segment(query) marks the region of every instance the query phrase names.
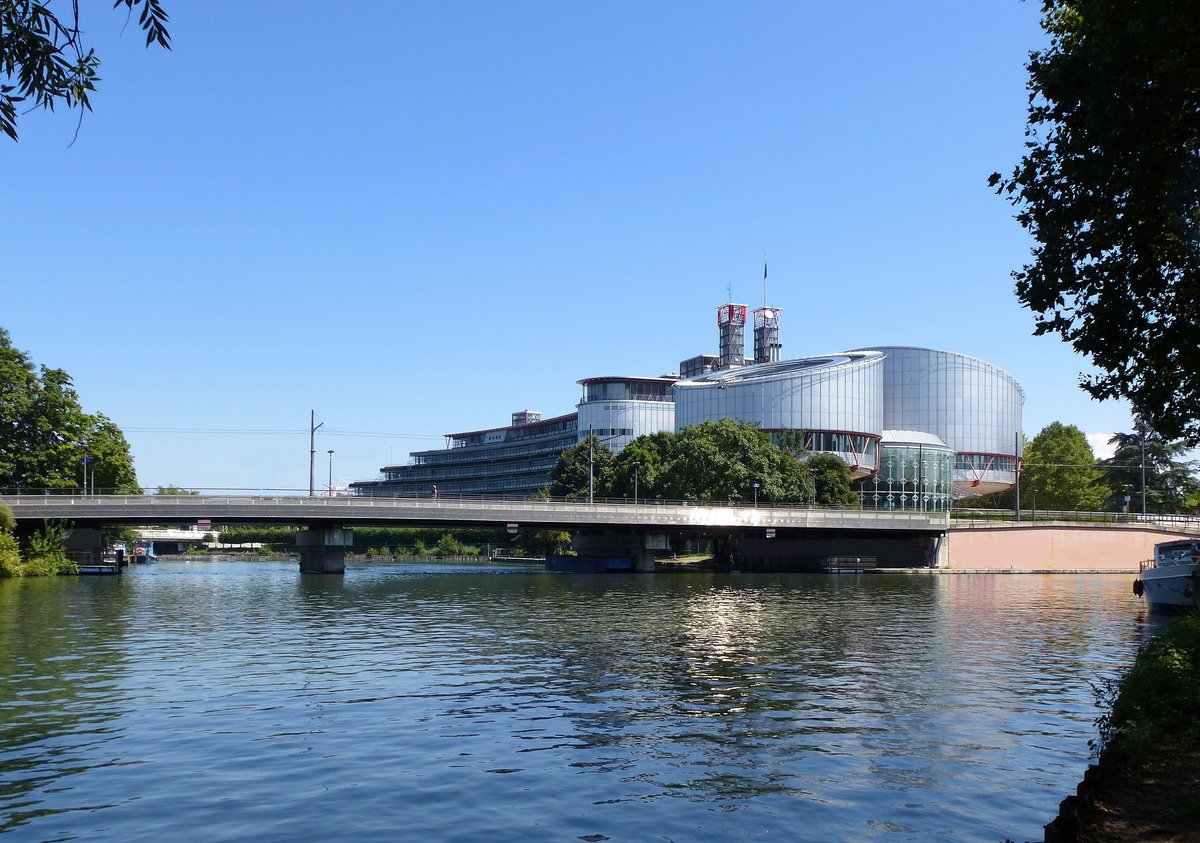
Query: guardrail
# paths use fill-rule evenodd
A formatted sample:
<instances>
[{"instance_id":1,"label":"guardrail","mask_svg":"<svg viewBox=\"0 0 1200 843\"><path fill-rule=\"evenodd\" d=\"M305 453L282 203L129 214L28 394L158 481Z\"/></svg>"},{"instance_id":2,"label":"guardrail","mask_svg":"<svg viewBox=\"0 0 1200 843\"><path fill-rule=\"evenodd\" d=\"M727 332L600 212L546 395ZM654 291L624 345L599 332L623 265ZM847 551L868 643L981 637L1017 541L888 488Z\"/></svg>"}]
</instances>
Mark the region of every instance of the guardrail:
<instances>
[{"instance_id":1,"label":"guardrail","mask_svg":"<svg viewBox=\"0 0 1200 843\"><path fill-rule=\"evenodd\" d=\"M453 502L546 505L619 506L644 506L725 507L768 510L775 509L842 512L891 512L909 515L922 514L919 510L877 510L857 505L799 505L787 502L704 500L699 499L613 498L596 496L590 501L581 497L557 497L535 498L519 494L405 494L385 495L319 494L309 497L307 490L287 489L247 489L245 494L227 494L227 490L211 495L166 495L154 494L132 495L110 491L87 491L77 488L0 489L0 497L66 497L78 500L134 500L167 507L188 505L198 500L238 502L263 501L316 505L370 501L374 505L449 504ZM930 511L923 514L935 516L940 513Z\"/></svg>"},{"instance_id":2,"label":"guardrail","mask_svg":"<svg viewBox=\"0 0 1200 843\"><path fill-rule=\"evenodd\" d=\"M557 524L586 527L623 525L665 529L682 528L804 527L815 529L896 529L904 531L942 531L948 527L947 513L828 507L799 507L758 502L649 501L618 498L541 500L482 496L398 497L368 496L327 497L287 496L57 495L0 497L18 519L58 518L99 523L167 524L207 518L216 523L341 523L345 525L392 522Z\"/></svg>"},{"instance_id":3,"label":"guardrail","mask_svg":"<svg viewBox=\"0 0 1200 843\"><path fill-rule=\"evenodd\" d=\"M1200 532L1200 517L1185 514L1105 512L1022 509L1018 514L1011 510L958 509L951 512L951 527L989 526L1070 525L1096 525L1116 527L1161 527L1175 531Z\"/></svg>"}]
</instances>

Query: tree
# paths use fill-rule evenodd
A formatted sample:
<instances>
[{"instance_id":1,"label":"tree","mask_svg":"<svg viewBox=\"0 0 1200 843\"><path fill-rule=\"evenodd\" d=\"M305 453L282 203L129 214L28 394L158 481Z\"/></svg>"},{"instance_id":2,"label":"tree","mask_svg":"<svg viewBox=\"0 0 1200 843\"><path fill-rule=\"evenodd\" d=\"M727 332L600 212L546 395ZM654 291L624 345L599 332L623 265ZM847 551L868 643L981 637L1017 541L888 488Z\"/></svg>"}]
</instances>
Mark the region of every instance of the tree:
<instances>
[{"instance_id":1,"label":"tree","mask_svg":"<svg viewBox=\"0 0 1200 843\"><path fill-rule=\"evenodd\" d=\"M137 484L128 444L119 428L102 414L91 415L83 412L69 375L60 369L36 368L28 355L13 348L7 331L0 327L0 489L66 489L83 487L85 466L89 486L101 491L137 494L141 492Z\"/></svg>"},{"instance_id":2,"label":"tree","mask_svg":"<svg viewBox=\"0 0 1200 843\"><path fill-rule=\"evenodd\" d=\"M608 475L605 490L607 496L632 498L636 492L640 500L649 500L665 497L661 491L665 474L675 458L675 447L678 440L676 433L668 431L661 431L637 437L618 454Z\"/></svg>"},{"instance_id":3,"label":"tree","mask_svg":"<svg viewBox=\"0 0 1200 843\"><path fill-rule=\"evenodd\" d=\"M757 500L811 505L815 497L812 476L807 467L772 444L769 436L754 425L726 418L688 427L678 433L661 432L637 438L619 454L607 475L606 495L632 497L633 466L636 462L640 497L648 499L711 501L749 501L755 498L754 484L758 483Z\"/></svg>"},{"instance_id":4,"label":"tree","mask_svg":"<svg viewBox=\"0 0 1200 843\"><path fill-rule=\"evenodd\" d=\"M155 494L166 496L199 496L200 492L196 490L192 490L179 487L173 484L166 486L160 486L156 488Z\"/></svg>"},{"instance_id":5,"label":"tree","mask_svg":"<svg viewBox=\"0 0 1200 843\"><path fill-rule=\"evenodd\" d=\"M613 455L610 449L594 435L590 435L576 445L563 451L551 473L550 495L574 499L587 498L590 490L593 496L603 493L607 473L612 463Z\"/></svg>"},{"instance_id":6,"label":"tree","mask_svg":"<svg viewBox=\"0 0 1200 843\"><path fill-rule=\"evenodd\" d=\"M91 110L90 96L100 78L96 73L101 62L94 50L85 44L80 26L78 2L56 4L51 0L0 0L0 130L16 141L17 104L29 101L36 107L52 111L57 103L76 108ZM113 8L125 6L131 14L135 7L140 8L139 24L146 35L146 46L155 43L170 50L170 37L166 27L168 16L157 0L115 0ZM69 15L51 10L54 5L62 6Z\"/></svg>"},{"instance_id":7,"label":"tree","mask_svg":"<svg viewBox=\"0 0 1200 843\"><path fill-rule=\"evenodd\" d=\"M1182 459L1188 447L1181 441L1168 441L1142 426L1138 432L1115 434L1108 442L1116 447L1112 457L1101 462L1114 493L1108 500L1107 508L1114 511L1124 510L1127 504L1130 512L1140 512L1143 487L1144 482L1147 512L1189 512L1191 502L1200 492L1200 483L1196 478L1196 463Z\"/></svg>"},{"instance_id":8,"label":"tree","mask_svg":"<svg viewBox=\"0 0 1200 843\"><path fill-rule=\"evenodd\" d=\"M1055 421L1043 428L1026 447L1022 464L1021 491L1023 504L1043 509L1092 511L1100 509L1112 491L1102 482L1105 474L1096 467L1096 461L1085 434L1076 426Z\"/></svg>"},{"instance_id":9,"label":"tree","mask_svg":"<svg viewBox=\"0 0 1200 843\"><path fill-rule=\"evenodd\" d=\"M995 172L989 182L1019 210L1017 219L1035 238L1033 261L1014 274L1019 300L1035 314L1035 334L1057 333L1103 372L1080 383L1096 399L1123 397L1164 436L1200 442L1200 347L1193 336L1200 317L1200 6L1190 0L1043 0L1042 26L1051 37L1049 48L1029 54L1027 152L1007 180Z\"/></svg>"},{"instance_id":10,"label":"tree","mask_svg":"<svg viewBox=\"0 0 1200 843\"><path fill-rule=\"evenodd\" d=\"M811 454L805 461L805 465L812 474L815 490L815 501L818 505L831 506L857 506L861 504L860 498L854 491L851 484L851 471L846 462L834 454L827 452L819 452Z\"/></svg>"}]
</instances>

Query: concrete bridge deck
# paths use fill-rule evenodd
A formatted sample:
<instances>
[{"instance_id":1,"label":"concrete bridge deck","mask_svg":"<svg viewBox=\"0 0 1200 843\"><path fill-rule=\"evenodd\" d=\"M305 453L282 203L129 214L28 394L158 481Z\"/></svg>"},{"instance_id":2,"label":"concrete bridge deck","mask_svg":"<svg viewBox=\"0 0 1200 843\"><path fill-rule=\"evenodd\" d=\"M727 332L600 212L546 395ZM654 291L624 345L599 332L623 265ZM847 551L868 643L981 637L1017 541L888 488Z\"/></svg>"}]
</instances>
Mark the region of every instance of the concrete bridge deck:
<instances>
[{"instance_id":1,"label":"concrete bridge deck","mask_svg":"<svg viewBox=\"0 0 1200 843\"><path fill-rule=\"evenodd\" d=\"M66 518L78 526L178 524L204 519L217 523L289 524L315 526L472 526L503 527L508 524L545 529L629 528L692 529L721 532L759 528L802 529L824 531L880 531L934 535L944 533L949 524L946 513L932 513L687 502L650 503L616 500L572 501L509 500L481 498L301 497L59 495L0 496L18 521Z\"/></svg>"}]
</instances>

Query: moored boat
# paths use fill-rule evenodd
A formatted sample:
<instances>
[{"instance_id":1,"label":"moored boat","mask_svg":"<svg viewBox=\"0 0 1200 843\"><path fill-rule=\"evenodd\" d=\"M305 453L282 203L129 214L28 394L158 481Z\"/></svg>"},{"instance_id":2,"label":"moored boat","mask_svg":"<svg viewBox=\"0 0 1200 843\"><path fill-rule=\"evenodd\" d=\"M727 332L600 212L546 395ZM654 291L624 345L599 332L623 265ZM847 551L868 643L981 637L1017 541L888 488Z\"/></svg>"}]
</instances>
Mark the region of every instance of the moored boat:
<instances>
[{"instance_id":1,"label":"moored boat","mask_svg":"<svg viewBox=\"0 0 1200 843\"><path fill-rule=\"evenodd\" d=\"M137 564L151 564L156 562L157 558L154 553L154 546L152 541L147 541L143 540L135 542L132 557L132 561Z\"/></svg>"},{"instance_id":2,"label":"moored boat","mask_svg":"<svg viewBox=\"0 0 1200 843\"><path fill-rule=\"evenodd\" d=\"M1144 563L1133 588L1135 594L1145 597L1150 608L1179 610L1200 609L1200 539L1184 539L1155 544L1153 559L1148 564Z\"/></svg>"}]
</instances>

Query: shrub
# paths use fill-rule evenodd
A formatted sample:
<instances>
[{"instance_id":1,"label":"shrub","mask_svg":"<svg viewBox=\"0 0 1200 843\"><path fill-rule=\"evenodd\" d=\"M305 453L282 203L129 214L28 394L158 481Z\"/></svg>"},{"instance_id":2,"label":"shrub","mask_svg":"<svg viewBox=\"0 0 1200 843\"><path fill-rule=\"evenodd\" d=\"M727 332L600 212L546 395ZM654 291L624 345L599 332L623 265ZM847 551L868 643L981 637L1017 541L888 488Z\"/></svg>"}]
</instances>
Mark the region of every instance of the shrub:
<instances>
[{"instance_id":1,"label":"shrub","mask_svg":"<svg viewBox=\"0 0 1200 843\"><path fill-rule=\"evenodd\" d=\"M1161 635L1143 648L1129 671L1120 681L1107 723L1121 750L1135 763L1142 763L1165 744L1177 743L1180 749L1200 746L1200 617L1192 616L1178 619Z\"/></svg>"},{"instance_id":2,"label":"shrub","mask_svg":"<svg viewBox=\"0 0 1200 843\"><path fill-rule=\"evenodd\" d=\"M28 542L28 551L23 569L24 575L31 576L54 576L60 574L78 574L78 566L68 559L63 546L64 540L70 531L70 527L66 522L46 520L42 527L30 536Z\"/></svg>"},{"instance_id":3,"label":"shrub","mask_svg":"<svg viewBox=\"0 0 1200 843\"><path fill-rule=\"evenodd\" d=\"M12 577L21 576L23 572L17 541L13 535L0 530L0 577Z\"/></svg>"}]
</instances>

